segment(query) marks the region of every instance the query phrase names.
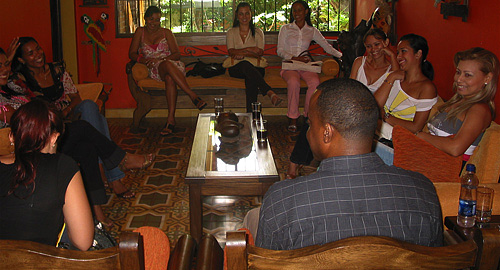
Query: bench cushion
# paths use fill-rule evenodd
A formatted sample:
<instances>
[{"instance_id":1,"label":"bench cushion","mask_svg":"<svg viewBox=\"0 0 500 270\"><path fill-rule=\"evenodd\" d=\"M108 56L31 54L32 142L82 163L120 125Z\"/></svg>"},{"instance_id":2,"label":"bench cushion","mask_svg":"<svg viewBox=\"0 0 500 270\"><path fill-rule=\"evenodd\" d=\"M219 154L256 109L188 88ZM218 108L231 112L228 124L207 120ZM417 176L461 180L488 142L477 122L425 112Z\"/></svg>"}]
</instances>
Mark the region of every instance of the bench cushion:
<instances>
[{"instance_id":1,"label":"bench cushion","mask_svg":"<svg viewBox=\"0 0 500 270\"><path fill-rule=\"evenodd\" d=\"M244 80L236 78L230 77L227 70L226 73L222 75L209 78L204 78L200 76L192 77L194 76L187 77L187 82L191 88L235 88L244 89L245 87ZM134 79L141 90L146 91L149 89L154 89L159 88L164 89L164 82L154 80L148 77L148 69L144 64L136 63L132 68L132 74ZM286 88L286 84L280 75L281 68L267 68L264 80L273 88ZM319 74L321 82L331 79L338 74L338 63L332 59L325 61L325 65L323 68L325 73ZM301 80L301 87L307 87L305 82Z\"/></svg>"}]
</instances>

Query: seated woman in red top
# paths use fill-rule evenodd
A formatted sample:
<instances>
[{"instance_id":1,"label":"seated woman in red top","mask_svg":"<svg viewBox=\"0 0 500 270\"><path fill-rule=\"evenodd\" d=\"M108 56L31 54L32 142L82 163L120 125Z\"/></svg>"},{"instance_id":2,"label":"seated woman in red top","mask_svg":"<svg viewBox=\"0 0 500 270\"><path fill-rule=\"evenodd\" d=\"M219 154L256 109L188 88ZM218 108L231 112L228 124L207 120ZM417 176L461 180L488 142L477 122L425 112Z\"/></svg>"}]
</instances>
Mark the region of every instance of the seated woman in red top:
<instances>
[{"instance_id":1,"label":"seated woman in red top","mask_svg":"<svg viewBox=\"0 0 500 270\"><path fill-rule=\"evenodd\" d=\"M94 230L92 215L80 172L76 162L64 154L56 153L58 138L62 134L64 126L62 120L55 111L51 110L45 102L37 100L22 106L14 113L11 119L11 132L10 139L14 146L14 153L0 158L0 239L6 239L27 240L55 246L64 222L66 223L71 242L79 249L86 250L92 245Z\"/></svg>"}]
</instances>

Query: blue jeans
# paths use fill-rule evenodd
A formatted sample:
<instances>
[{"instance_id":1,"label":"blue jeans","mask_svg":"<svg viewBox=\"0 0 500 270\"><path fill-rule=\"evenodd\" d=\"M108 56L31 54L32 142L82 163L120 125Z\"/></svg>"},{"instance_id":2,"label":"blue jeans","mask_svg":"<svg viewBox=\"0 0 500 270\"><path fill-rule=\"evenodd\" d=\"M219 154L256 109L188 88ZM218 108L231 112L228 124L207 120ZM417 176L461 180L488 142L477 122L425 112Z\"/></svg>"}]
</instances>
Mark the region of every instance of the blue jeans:
<instances>
[{"instance_id":1,"label":"blue jeans","mask_svg":"<svg viewBox=\"0 0 500 270\"><path fill-rule=\"evenodd\" d=\"M100 114L98 105L94 101L86 99L88 100L84 100L74 108L74 112L82 114L80 120L85 120L109 139L111 140L107 121L105 117L101 114ZM108 182L110 183L121 179L125 177L125 173L120 170L118 166L110 170L105 169L105 174Z\"/></svg>"},{"instance_id":2,"label":"blue jeans","mask_svg":"<svg viewBox=\"0 0 500 270\"><path fill-rule=\"evenodd\" d=\"M390 166L393 165L394 155L394 149L380 142L376 141L374 150L376 154L378 154L380 158L384 161L384 163Z\"/></svg>"}]
</instances>

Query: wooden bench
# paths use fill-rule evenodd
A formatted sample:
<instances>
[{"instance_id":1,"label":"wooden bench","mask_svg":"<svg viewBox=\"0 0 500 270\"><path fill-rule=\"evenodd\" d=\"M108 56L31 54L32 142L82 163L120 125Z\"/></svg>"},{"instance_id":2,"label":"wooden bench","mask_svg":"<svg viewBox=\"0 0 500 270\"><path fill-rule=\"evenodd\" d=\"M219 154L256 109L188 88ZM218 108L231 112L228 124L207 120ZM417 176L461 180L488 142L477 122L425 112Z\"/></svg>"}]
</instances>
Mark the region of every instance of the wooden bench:
<instances>
[{"instance_id":1,"label":"wooden bench","mask_svg":"<svg viewBox=\"0 0 500 270\"><path fill-rule=\"evenodd\" d=\"M133 62L128 62L126 69L129 89L132 95L137 102L137 106L133 114L133 121L130 131L138 133L141 120L153 109L166 109L167 105L165 96L164 83L156 81L148 77L148 71L146 66L142 64ZM245 96L242 91L245 87L244 80L230 77L227 71L224 75L217 76L210 78L203 78L199 76L193 77L194 76L187 77L187 81L191 88L203 99L207 102L207 108L213 108L213 103L212 101L214 97L224 97L226 108L245 108ZM265 80L281 98L286 99L286 84L280 75L281 58L275 55L264 55L270 65L266 69ZM339 66L337 62L330 57L320 56L315 60L329 60L323 67L323 72L320 76L321 82L335 77L339 71ZM195 56L182 56L181 60L186 64L201 60L207 63L222 63L227 56L221 54L201 57ZM188 96L183 91L179 91L177 105L177 109L192 109L194 108ZM188 37L177 37L178 44L189 46L195 44L201 44L207 41L197 40L193 40L195 37L186 38ZM273 107L269 99L259 95L258 100L263 103L263 107ZM266 44L276 44L278 39L274 36L266 36ZM300 104L304 105L305 91L306 84L302 81L301 99ZM225 37L219 39L211 39L210 41L217 45L225 45ZM287 103L282 101L281 108L287 108Z\"/></svg>"},{"instance_id":2,"label":"wooden bench","mask_svg":"<svg viewBox=\"0 0 500 270\"><path fill-rule=\"evenodd\" d=\"M480 252L476 243L472 240L463 241L443 247L428 247L413 244L387 237L377 236L362 236L348 238L322 245L312 246L294 250L275 251L248 245L246 236L244 231L226 232L226 248L227 268L232 270L261 269L271 270L276 269L365 269L461 269L469 267L476 269L476 259ZM454 241L460 241L459 237L452 231L446 231L446 235Z\"/></svg>"},{"instance_id":3,"label":"wooden bench","mask_svg":"<svg viewBox=\"0 0 500 270\"><path fill-rule=\"evenodd\" d=\"M122 269L139 270L144 269L144 253L142 236L138 233L126 232L122 232L120 236L120 241L119 246L96 251L80 251L64 249L29 241L15 240L0 240L0 264L2 269L17 269L21 270L26 269L79 269L83 270L94 269Z\"/></svg>"}]
</instances>

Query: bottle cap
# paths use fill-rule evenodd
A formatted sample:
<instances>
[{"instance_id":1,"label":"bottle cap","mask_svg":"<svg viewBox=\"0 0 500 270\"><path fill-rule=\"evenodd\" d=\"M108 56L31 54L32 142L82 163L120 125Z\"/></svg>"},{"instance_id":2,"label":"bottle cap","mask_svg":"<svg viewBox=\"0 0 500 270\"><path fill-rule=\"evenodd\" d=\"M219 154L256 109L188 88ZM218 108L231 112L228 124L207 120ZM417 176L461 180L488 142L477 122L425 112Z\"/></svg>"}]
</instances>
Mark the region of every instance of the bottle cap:
<instances>
[{"instance_id":1,"label":"bottle cap","mask_svg":"<svg viewBox=\"0 0 500 270\"><path fill-rule=\"evenodd\" d=\"M474 164L467 164L466 167L466 171L472 172L476 172L476 168Z\"/></svg>"}]
</instances>

